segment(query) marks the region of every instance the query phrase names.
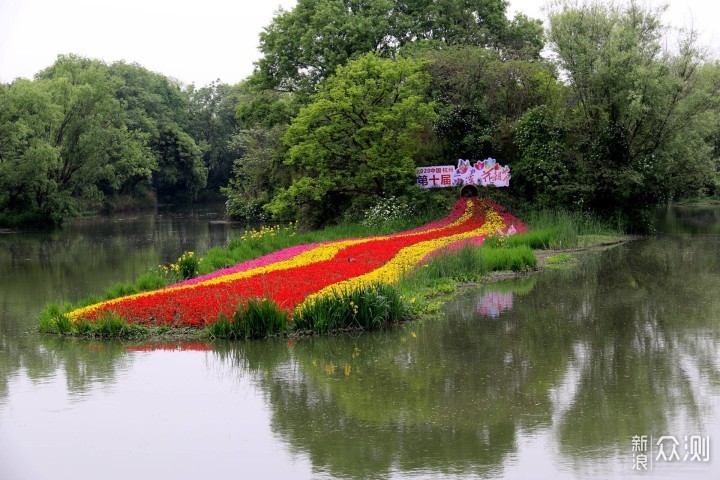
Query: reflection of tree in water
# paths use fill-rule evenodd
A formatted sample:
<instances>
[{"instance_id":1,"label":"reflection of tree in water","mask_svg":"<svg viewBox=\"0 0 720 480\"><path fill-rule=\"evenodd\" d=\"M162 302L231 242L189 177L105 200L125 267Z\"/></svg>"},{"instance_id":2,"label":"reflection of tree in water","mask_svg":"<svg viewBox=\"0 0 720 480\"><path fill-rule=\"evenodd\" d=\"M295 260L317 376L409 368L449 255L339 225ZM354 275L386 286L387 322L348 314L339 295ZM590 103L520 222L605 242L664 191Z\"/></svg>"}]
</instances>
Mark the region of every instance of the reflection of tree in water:
<instances>
[{"instance_id":1,"label":"reflection of tree in water","mask_svg":"<svg viewBox=\"0 0 720 480\"><path fill-rule=\"evenodd\" d=\"M297 451L307 453L316 468L337 476L365 476L383 475L396 470L497 475L509 457L515 453L518 429L531 430L550 424L552 408L548 391L561 377L563 369L563 356L547 357L543 349L525 348L522 340L527 330L495 321L483 323L476 315L467 319L459 318L446 322L435 320L411 323L393 331L353 338L318 338L297 340L292 347L282 344L243 344L219 354L242 365L242 370L254 376L265 391L273 413L273 429ZM568 339L554 330L530 332L540 336L555 351L570 347Z\"/></svg>"},{"instance_id":2,"label":"reflection of tree in water","mask_svg":"<svg viewBox=\"0 0 720 480\"><path fill-rule=\"evenodd\" d=\"M497 475L517 451L516 439L536 431L555 431L562 453L578 461L628 454L631 435L667 433L674 419L684 415L700 427L713 406L700 396L697 379L708 379L714 392L720 388L720 373L717 368L719 312L717 240L706 239L639 242L587 258L575 269L539 274L533 288L516 295L513 308L497 319L482 318L474 311L483 291L462 293L448 308L447 319L412 323L393 331L352 338L320 338L295 340L294 345L263 342L237 345L220 354L254 377L265 393L273 415L273 428L295 451L307 453L316 469L337 476L383 476L396 470Z\"/></svg>"},{"instance_id":3,"label":"reflection of tree in water","mask_svg":"<svg viewBox=\"0 0 720 480\"><path fill-rule=\"evenodd\" d=\"M425 330L417 325L415 343L411 343L408 329L386 336L382 335L358 339L306 339L297 341L293 347L277 344L275 353L268 354L267 349L261 348L256 362L255 344L244 344L238 356L246 366L253 365L257 368L253 373L260 383L272 410L272 429L286 440L294 451L306 453L317 470L329 472L333 476L354 476L364 478L388 473L394 470L491 473L515 447L514 427L503 418L495 418L473 399L461 400L449 385L443 386L445 365L434 366L435 372L425 372L416 367L419 341Z\"/></svg>"},{"instance_id":4,"label":"reflection of tree in water","mask_svg":"<svg viewBox=\"0 0 720 480\"><path fill-rule=\"evenodd\" d=\"M105 342L92 343L39 336L34 333L40 312L48 301L75 300L89 294L98 294L115 283L133 280L159 262L172 260L185 250L204 251L211 246L225 243L228 233L227 226L217 230L209 227L208 220L219 216L220 209L210 207L176 213L171 211L153 212L74 220L60 230L33 233L27 232L0 235L0 400L7 396L9 379L25 369L31 379L54 375L58 368L66 371L71 393L78 393L94 382L113 378L113 359L118 358L116 368L123 368L123 347Z\"/></svg>"},{"instance_id":5,"label":"reflection of tree in water","mask_svg":"<svg viewBox=\"0 0 720 480\"><path fill-rule=\"evenodd\" d=\"M558 302L566 296L578 298L588 294L587 303L572 318L579 324L578 340L587 346L578 370L577 390L559 425L560 443L566 454L585 456L589 447L615 448L626 454L629 448L629 438L634 435L671 433L666 430L681 417L687 417L691 431L701 431L707 414L714 407L701 394L701 381L708 382L716 394L720 385L720 372L715 361L720 350L718 322L720 310L720 263L717 238L682 238L633 243L626 248L606 252L599 261L584 268L592 271L571 273L564 296L545 288L551 302ZM596 284L590 288L581 288L578 283L596 277Z\"/></svg>"},{"instance_id":6,"label":"reflection of tree in water","mask_svg":"<svg viewBox=\"0 0 720 480\"><path fill-rule=\"evenodd\" d=\"M117 342L81 340L31 334L12 337L14 341L6 341L7 337L0 335L0 401L9 394L8 385L15 376L22 374L35 383L62 373L66 379L68 392L72 396L82 395L98 384L113 383L118 372L131 368L132 356L128 355L126 346Z\"/></svg>"},{"instance_id":7,"label":"reflection of tree in water","mask_svg":"<svg viewBox=\"0 0 720 480\"><path fill-rule=\"evenodd\" d=\"M716 206L706 206L699 205L695 206L681 206L665 209L658 217L660 230L667 233L682 234L716 234L720 233L720 209Z\"/></svg>"}]
</instances>

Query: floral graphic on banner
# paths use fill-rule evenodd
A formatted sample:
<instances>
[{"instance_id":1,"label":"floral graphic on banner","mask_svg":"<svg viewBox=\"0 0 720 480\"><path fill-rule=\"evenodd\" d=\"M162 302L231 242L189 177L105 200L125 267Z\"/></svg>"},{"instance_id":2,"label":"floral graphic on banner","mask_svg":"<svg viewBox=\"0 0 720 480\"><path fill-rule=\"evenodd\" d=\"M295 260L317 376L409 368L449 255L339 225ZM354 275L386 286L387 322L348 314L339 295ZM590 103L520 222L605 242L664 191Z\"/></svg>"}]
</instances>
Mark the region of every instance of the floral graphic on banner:
<instances>
[{"instance_id":1,"label":"floral graphic on banner","mask_svg":"<svg viewBox=\"0 0 720 480\"><path fill-rule=\"evenodd\" d=\"M416 168L416 184L423 188L438 188L469 185L486 186L493 185L497 187L507 187L511 178L510 167L499 165L494 157L478 161L472 166L470 160L459 159L457 167L449 166L440 166L420 167Z\"/></svg>"}]
</instances>

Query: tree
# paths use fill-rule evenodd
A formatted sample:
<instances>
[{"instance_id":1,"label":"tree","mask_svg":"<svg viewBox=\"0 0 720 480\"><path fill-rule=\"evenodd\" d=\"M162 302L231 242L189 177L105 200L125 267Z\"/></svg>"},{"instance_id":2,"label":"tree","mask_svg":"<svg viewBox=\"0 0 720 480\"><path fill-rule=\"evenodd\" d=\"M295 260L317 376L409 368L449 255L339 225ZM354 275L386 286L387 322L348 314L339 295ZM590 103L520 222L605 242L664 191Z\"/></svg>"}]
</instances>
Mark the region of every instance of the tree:
<instances>
[{"instance_id":1,"label":"tree","mask_svg":"<svg viewBox=\"0 0 720 480\"><path fill-rule=\"evenodd\" d=\"M191 198L205 185L207 174L199 148L186 131L189 127L190 103L188 97L174 81L136 65L128 65L121 62L108 66L103 62L74 55L61 55L54 64L38 73L33 81L20 79L0 89L0 221L16 223L21 217L43 223L59 223L63 217L107 206L118 196L135 197L146 203L153 184L165 198ZM233 119L235 105L225 106L223 117Z\"/></svg>"},{"instance_id":2,"label":"tree","mask_svg":"<svg viewBox=\"0 0 720 480\"><path fill-rule=\"evenodd\" d=\"M136 135L125 127L121 103L113 96L118 80L108 75L107 67L101 62L73 56L60 56L54 65L38 74L35 81L18 80L3 89L4 107L0 113L0 130L3 134L0 163L0 183L8 193L0 196L0 209L7 214L16 215L28 213L58 223L64 216L75 214L86 202L101 202L105 194L117 191L125 184L142 179L148 180L155 162L141 136Z\"/></svg>"},{"instance_id":3,"label":"tree","mask_svg":"<svg viewBox=\"0 0 720 480\"><path fill-rule=\"evenodd\" d=\"M207 188L212 192L219 192L221 186L225 186L230 178L233 163L235 157L230 145L232 136L237 132L236 108L240 100L239 88L217 82L213 82L208 86L196 89L192 85L186 90L190 100L189 107L190 111L188 132L196 142L203 152L203 160L208 172Z\"/></svg>"},{"instance_id":4,"label":"tree","mask_svg":"<svg viewBox=\"0 0 720 480\"><path fill-rule=\"evenodd\" d=\"M161 129L157 138L152 142L152 146L158 157L159 170L155 176L153 182L159 196L163 197L174 197L182 200L191 201L201 189L205 187L207 182L207 169L202 160L202 152L190 136L175 126L166 126Z\"/></svg>"},{"instance_id":5,"label":"tree","mask_svg":"<svg viewBox=\"0 0 720 480\"><path fill-rule=\"evenodd\" d=\"M384 57L395 57L407 44L428 43L436 47L455 45L467 45L527 50L525 55L536 56L542 47L542 31L540 23L519 15L511 24L505 16L506 2L501 0L300 0L296 7L289 11L280 11L273 21L260 35L260 49L263 56L258 62L258 71L265 81L265 87L288 91L311 93L340 66L367 53L375 53Z\"/></svg>"},{"instance_id":6,"label":"tree","mask_svg":"<svg viewBox=\"0 0 720 480\"><path fill-rule=\"evenodd\" d=\"M393 19L391 33L398 44L402 45L420 40L441 42L446 45L469 45L485 47L498 44L502 33L508 28L508 22L505 14L507 3L502 0L399 0L394 2L391 15Z\"/></svg>"},{"instance_id":7,"label":"tree","mask_svg":"<svg viewBox=\"0 0 720 480\"><path fill-rule=\"evenodd\" d=\"M701 55L692 34L682 38L676 54L663 49L661 40L665 32L660 19L661 11L645 10L632 2L626 7L594 3L578 6L563 4L550 15L549 39L574 93L578 118L573 127L583 154L582 165L583 183L595 187L585 200L596 211L610 215L620 211L628 215L631 223L640 228L650 220L650 209L658 203L669 200L677 194L685 169L704 171L706 175L713 175L709 159L701 137L693 134L693 129L703 124L704 113L717 108L717 89L698 89L698 68L701 63Z\"/></svg>"},{"instance_id":8,"label":"tree","mask_svg":"<svg viewBox=\"0 0 720 480\"><path fill-rule=\"evenodd\" d=\"M270 87L286 91L313 90L323 80L333 73L335 69L357 55L385 50L388 32L390 28L388 14L394 2L388 0L300 0L293 10L280 12L260 36L260 49L263 54L257 65Z\"/></svg>"},{"instance_id":9,"label":"tree","mask_svg":"<svg viewBox=\"0 0 720 480\"><path fill-rule=\"evenodd\" d=\"M511 127L526 111L537 106L555 103L562 95L562 87L557 80L554 66L547 62L508 58L499 50L466 46L457 46L427 53L423 58L427 60L426 70L431 76L431 94L437 102L439 117L435 125L435 131L442 148L442 156L447 159L468 158L481 159L491 155L509 162L515 159L515 146Z\"/></svg>"},{"instance_id":10,"label":"tree","mask_svg":"<svg viewBox=\"0 0 720 480\"><path fill-rule=\"evenodd\" d=\"M177 82L157 73L148 70L139 65L117 62L110 66L111 75L121 80L114 94L124 107L125 121L129 130L145 139L155 162L151 184L158 195L164 199L186 201L193 199L207 184L209 164L213 165L214 181L223 182L216 177L229 174L227 168L218 157L223 154L222 132L220 134L219 106L217 89L213 84L196 95L194 89L183 90ZM224 112L222 121L228 121L228 113ZM204 153L213 158L203 158ZM213 141L212 147L208 142Z\"/></svg>"},{"instance_id":11,"label":"tree","mask_svg":"<svg viewBox=\"0 0 720 480\"><path fill-rule=\"evenodd\" d=\"M418 136L428 131L435 116L433 105L426 100L424 95L429 79L417 61L383 59L373 54L367 54L341 68L322 85L310 104L301 110L286 132L284 139L289 148L285 163L294 168L296 173L292 185L275 197L267 209L279 216L300 204L306 206L306 214L315 213L314 221L322 221L337 217L343 207L360 195L392 195L401 193L414 183L414 156L418 151Z\"/></svg>"}]
</instances>

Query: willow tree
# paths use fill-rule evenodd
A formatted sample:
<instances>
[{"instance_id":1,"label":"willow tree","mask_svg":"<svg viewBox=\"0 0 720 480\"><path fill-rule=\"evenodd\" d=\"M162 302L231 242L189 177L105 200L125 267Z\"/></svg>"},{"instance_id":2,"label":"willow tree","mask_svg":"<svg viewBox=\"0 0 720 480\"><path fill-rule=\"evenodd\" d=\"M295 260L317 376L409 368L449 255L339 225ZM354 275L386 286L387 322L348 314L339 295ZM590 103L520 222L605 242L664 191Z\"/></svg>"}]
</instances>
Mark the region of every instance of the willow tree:
<instances>
[{"instance_id":1,"label":"willow tree","mask_svg":"<svg viewBox=\"0 0 720 480\"><path fill-rule=\"evenodd\" d=\"M717 109L717 86L700 84L698 73L703 58L692 33L681 38L675 50L664 48L667 31L661 21L662 10L647 10L632 2L626 6L595 3L577 4L562 4L550 14L549 40L573 92L576 109L571 110L571 132L582 156L579 167L585 184L593 186L582 195L595 210L607 213L623 211L632 222L648 220L651 207L676 195L679 190L687 190L687 182L714 175L710 147L699 132L705 130L706 114Z\"/></svg>"}]
</instances>

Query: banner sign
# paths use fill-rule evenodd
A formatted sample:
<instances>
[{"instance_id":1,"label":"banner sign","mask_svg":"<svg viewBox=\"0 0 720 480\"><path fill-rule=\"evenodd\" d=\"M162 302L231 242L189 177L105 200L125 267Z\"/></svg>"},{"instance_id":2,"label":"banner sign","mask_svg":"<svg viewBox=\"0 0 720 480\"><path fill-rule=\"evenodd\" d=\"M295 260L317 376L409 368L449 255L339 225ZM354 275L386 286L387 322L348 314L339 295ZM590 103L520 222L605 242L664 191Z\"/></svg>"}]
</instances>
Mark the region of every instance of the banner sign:
<instances>
[{"instance_id":1,"label":"banner sign","mask_svg":"<svg viewBox=\"0 0 720 480\"><path fill-rule=\"evenodd\" d=\"M509 186L510 174L510 167L499 165L495 159L488 158L471 165L469 160L459 159L457 167L447 166L418 167L416 174L416 184L423 188L436 188L469 185L505 187Z\"/></svg>"}]
</instances>

